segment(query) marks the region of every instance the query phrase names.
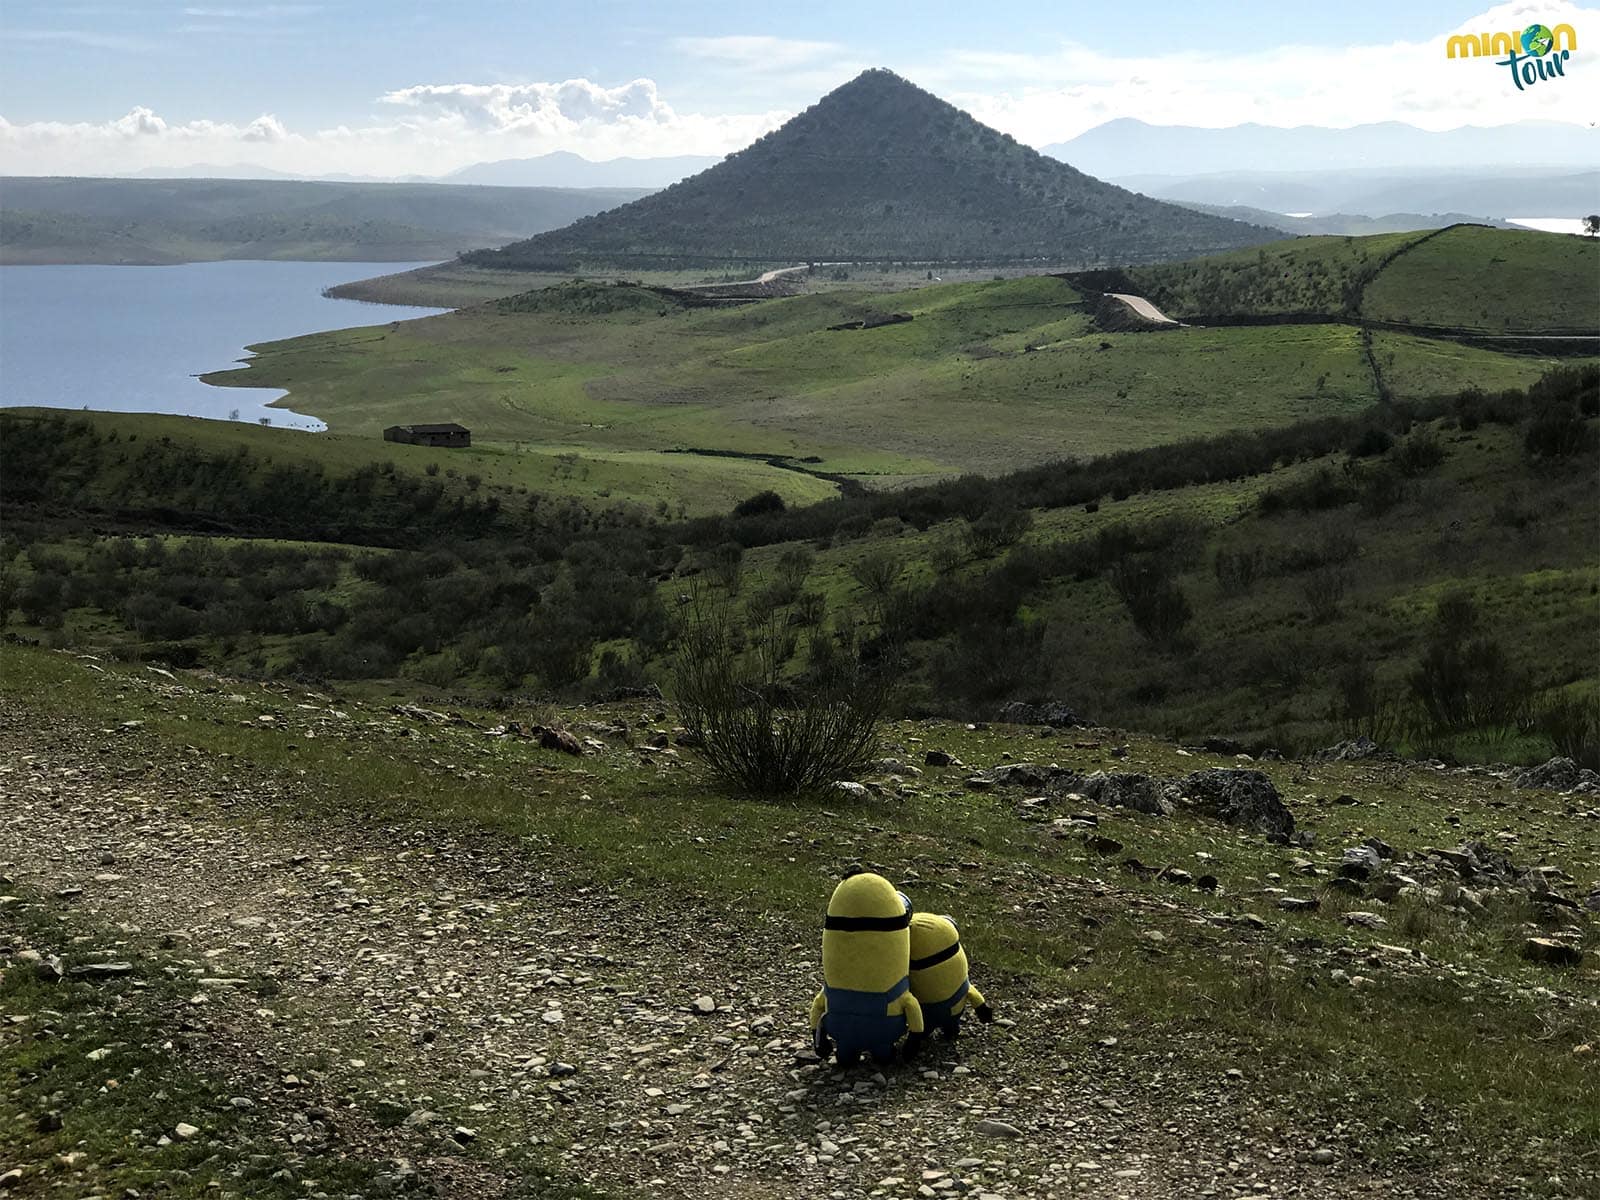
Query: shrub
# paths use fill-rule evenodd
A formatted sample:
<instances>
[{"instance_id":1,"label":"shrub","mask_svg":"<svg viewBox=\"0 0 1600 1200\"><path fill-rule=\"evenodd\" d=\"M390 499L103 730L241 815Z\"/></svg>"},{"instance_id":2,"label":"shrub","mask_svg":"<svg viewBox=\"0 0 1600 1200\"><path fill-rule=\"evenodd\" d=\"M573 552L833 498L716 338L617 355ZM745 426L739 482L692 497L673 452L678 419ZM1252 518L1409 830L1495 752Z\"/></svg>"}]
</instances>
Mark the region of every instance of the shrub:
<instances>
[{"instance_id":1,"label":"shrub","mask_svg":"<svg viewBox=\"0 0 1600 1200\"><path fill-rule=\"evenodd\" d=\"M1114 589L1126 608L1138 632L1153 644L1165 648L1176 647L1193 614L1188 600L1176 582L1174 565L1162 553L1125 556L1111 568L1110 579Z\"/></svg>"},{"instance_id":2,"label":"shrub","mask_svg":"<svg viewBox=\"0 0 1600 1200\"><path fill-rule=\"evenodd\" d=\"M975 519L968 521L964 534L969 549L976 557L987 557L1001 548L1013 545L1032 527L1032 515L1028 510L1020 508L999 508L988 510Z\"/></svg>"},{"instance_id":3,"label":"shrub","mask_svg":"<svg viewBox=\"0 0 1600 1200\"><path fill-rule=\"evenodd\" d=\"M735 787L761 795L813 791L871 760L891 692L889 670L867 671L856 661L834 652L805 682L787 680L784 669L793 649L793 637L771 622L749 631L748 645L741 649L725 607L696 598L680 631L670 690L681 720L715 775ZM814 656L819 638L812 638Z\"/></svg>"},{"instance_id":4,"label":"shrub","mask_svg":"<svg viewBox=\"0 0 1600 1200\"><path fill-rule=\"evenodd\" d=\"M1550 740L1557 754L1572 759L1587 769L1600 771L1600 702L1593 698L1584 700L1568 695L1559 695L1536 708L1533 720L1534 727Z\"/></svg>"},{"instance_id":5,"label":"shrub","mask_svg":"<svg viewBox=\"0 0 1600 1200\"><path fill-rule=\"evenodd\" d=\"M1263 549L1259 546L1233 550L1219 549L1214 558L1214 571L1220 587L1225 593L1234 594L1248 592L1262 571L1265 558Z\"/></svg>"},{"instance_id":6,"label":"shrub","mask_svg":"<svg viewBox=\"0 0 1600 1200\"><path fill-rule=\"evenodd\" d=\"M1531 680L1514 665L1502 645L1492 637L1476 635L1480 620L1475 604L1466 595L1457 592L1441 600L1421 659L1408 680L1411 692L1437 729L1454 731L1507 726L1518 722L1524 715L1532 695Z\"/></svg>"},{"instance_id":7,"label":"shrub","mask_svg":"<svg viewBox=\"0 0 1600 1200\"><path fill-rule=\"evenodd\" d=\"M747 517L784 512L786 508L783 498L776 491L766 490L751 496L737 503L733 511L735 517Z\"/></svg>"}]
</instances>

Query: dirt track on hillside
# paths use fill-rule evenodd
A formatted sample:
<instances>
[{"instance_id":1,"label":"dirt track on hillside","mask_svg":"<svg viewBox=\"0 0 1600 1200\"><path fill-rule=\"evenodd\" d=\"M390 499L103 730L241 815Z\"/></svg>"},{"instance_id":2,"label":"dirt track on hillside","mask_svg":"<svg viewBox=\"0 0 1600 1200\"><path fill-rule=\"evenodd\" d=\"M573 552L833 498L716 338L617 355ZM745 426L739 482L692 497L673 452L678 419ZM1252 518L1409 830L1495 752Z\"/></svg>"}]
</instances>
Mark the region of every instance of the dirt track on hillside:
<instances>
[{"instance_id":1,"label":"dirt track on hillside","mask_svg":"<svg viewBox=\"0 0 1600 1200\"><path fill-rule=\"evenodd\" d=\"M565 1173L599 1184L664 1196L826 1197L831 1196L1460 1196L1476 1194L1465 1178L1430 1181L1369 1176L1340 1149L1331 1167L1304 1162L1309 1144L1340 1147L1333 1131L1293 1129L1293 1113L1265 1114L1257 1082L1195 1075L1161 1046L1102 1046L1102 1016L1091 998L1029 995L983 980L1008 1025L993 1025L887 1075L819 1066L808 1052L802 1014L817 981L815 934L750 910L733 922L665 909L599 887L555 847L443 836L428 828L378 828L349 817L308 821L288 815L284 800L311 798L339 811L313 779L269 777L234 761L225 770L133 731L41 727L9 713L0 730L0 867L47 894L77 886L83 894L59 903L76 924L100 930L107 951L166 962L194 977L196 1009L263 1104L300 1105L345 1094L412 1114L398 1135L423 1142L418 1165L443 1195L484 1196L496 1191L449 1136L456 1126L546 1145ZM1024 900L1067 914L1093 903L1149 903L1085 881L1054 880ZM201 980L270 978L269 1002L249 988ZM287 1093L275 1083L295 1074L311 1089ZM714 1013L695 1011L700 996L715 1000Z\"/></svg>"}]
</instances>

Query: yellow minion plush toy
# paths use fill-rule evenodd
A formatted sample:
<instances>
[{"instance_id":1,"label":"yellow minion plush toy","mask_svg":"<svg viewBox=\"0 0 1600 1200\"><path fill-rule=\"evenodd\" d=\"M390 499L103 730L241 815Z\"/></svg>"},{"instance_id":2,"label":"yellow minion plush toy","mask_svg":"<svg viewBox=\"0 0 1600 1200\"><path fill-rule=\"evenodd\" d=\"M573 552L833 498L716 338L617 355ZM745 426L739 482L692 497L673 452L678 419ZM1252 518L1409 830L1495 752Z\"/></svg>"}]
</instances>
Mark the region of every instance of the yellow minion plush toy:
<instances>
[{"instance_id":1,"label":"yellow minion plush toy","mask_svg":"<svg viewBox=\"0 0 1600 1200\"><path fill-rule=\"evenodd\" d=\"M852 1065L864 1051L880 1064L892 1061L897 1040L908 1034L906 1052L910 1056L922 1039L924 1027L920 1006L910 991L910 902L882 876L864 872L848 876L836 887L829 901L824 928L822 958L825 985L812 1003L810 1017L817 1052L824 1057L833 1050L840 1065Z\"/></svg>"},{"instance_id":2,"label":"yellow minion plush toy","mask_svg":"<svg viewBox=\"0 0 1600 1200\"><path fill-rule=\"evenodd\" d=\"M970 983L968 959L961 945L958 929L948 916L917 913L911 916L909 931L910 949L909 973L911 992L920 1005L927 1030L942 1029L949 1038L958 1037L961 1014L970 1009L985 1024L993 1019L992 1011L977 988Z\"/></svg>"}]
</instances>

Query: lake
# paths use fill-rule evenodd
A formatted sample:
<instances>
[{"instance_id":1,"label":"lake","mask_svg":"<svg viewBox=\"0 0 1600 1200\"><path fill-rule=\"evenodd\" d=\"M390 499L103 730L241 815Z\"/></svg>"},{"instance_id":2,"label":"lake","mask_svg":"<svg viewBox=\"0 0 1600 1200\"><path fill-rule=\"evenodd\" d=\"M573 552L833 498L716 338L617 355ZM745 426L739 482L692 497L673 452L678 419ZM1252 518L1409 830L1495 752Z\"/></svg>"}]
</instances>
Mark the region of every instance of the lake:
<instances>
[{"instance_id":1,"label":"lake","mask_svg":"<svg viewBox=\"0 0 1600 1200\"><path fill-rule=\"evenodd\" d=\"M202 383L194 376L226 368L248 356L245 346L309 333L433 315L440 309L371 304L323 297L322 288L427 264L229 261L168 266L53 265L0 267L0 405L169 413L251 421L268 418L276 425L315 430L326 428L319 419L266 405L286 393L275 389L217 388Z\"/></svg>"}]
</instances>

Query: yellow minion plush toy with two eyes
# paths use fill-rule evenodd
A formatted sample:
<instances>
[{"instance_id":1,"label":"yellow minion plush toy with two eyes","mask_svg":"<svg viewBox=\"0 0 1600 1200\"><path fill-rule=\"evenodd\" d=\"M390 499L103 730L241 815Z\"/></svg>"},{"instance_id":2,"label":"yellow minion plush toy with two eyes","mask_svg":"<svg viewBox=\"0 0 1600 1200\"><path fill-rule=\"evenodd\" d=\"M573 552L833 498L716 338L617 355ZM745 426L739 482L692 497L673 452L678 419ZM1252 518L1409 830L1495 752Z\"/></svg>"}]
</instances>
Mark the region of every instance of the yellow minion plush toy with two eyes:
<instances>
[{"instance_id":1,"label":"yellow minion plush toy with two eyes","mask_svg":"<svg viewBox=\"0 0 1600 1200\"><path fill-rule=\"evenodd\" d=\"M946 916L918 913L911 915L909 930L910 948L909 976L911 992L919 1004L927 1031L941 1029L949 1039L958 1037L961 1014L970 1010L985 1024L993 1020L993 1013L980 992L970 983L968 961L953 920Z\"/></svg>"},{"instance_id":2,"label":"yellow minion plush toy with two eyes","mask_svg":"<svg viewBox=\"0 0 1600 1200\"><path fill-rule=\"evenodd\" d=\"M817 1053L825 1058L831 1050L841 1066L852 1065L864 1051L880 1064L893 1061L896 1042L907 1035L906 1053L910 1056L925 1035L921 1009L909 986L911 904L886 878L866 872L849 875L833 890L824 924L822 961L825 985L811 1004L810 1021Z\"/></svg>"}]
</instances>

